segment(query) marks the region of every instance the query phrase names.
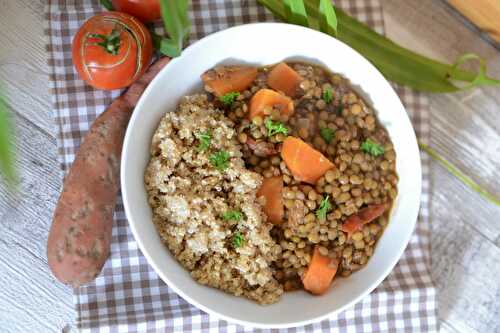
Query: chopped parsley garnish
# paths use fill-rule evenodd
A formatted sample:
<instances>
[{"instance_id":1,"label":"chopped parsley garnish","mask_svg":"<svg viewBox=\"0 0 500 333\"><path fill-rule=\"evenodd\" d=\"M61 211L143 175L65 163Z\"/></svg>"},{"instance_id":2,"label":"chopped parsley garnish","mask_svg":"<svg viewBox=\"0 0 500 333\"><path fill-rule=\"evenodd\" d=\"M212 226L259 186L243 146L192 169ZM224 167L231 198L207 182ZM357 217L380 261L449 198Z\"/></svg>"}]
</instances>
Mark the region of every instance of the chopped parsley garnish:
<instances>
[{"instance_id":1,"label":"chopped parsley garnish","mask_svg":"<svg viewBox=\"0 0 500 333\"><path fill-rule=\"evenodd\" d=\"M333 93L331 89L332 88L326 88L323 90L322 97L322 98L325 102L327 104L331 103L333 99Z\"/></svg>"},{"instance_id":2,"label":"chopped parsley garnish","mask_svg":"<svg viewBox=\"0 0 500 333\"><path fill-rule=\"evenodd\" d=\"M381 155L384 154L384 150L383 146L379 144L368 138L361 145L361 150L371 155L376 157Z\"/></svg>"},{"instance_id":3,"label":"chopped parsley garnish","mask_svg":"<svg viewBox=\"0 0 500 333\"><path fill-rule=\"evenodd\" d=\"M267 133L268 137L270 137L279 133L283 133L286 137L288 134L288 129L282 122L276 121L272 121L272 120L268 118L265 123L265 125L267 129Z\"/></svg>"},{"instance_id":4,"label":"chopped parsley garnish","mask_svg":"<svg viewBox=\"0 0 500 333\"><path fill-rule=\"evenodd\" d=\"M229 161L230 155L227 151L221 150L211 155L209 159L211 163L214 167L220 171L224 171L229 165Z\"/></svg>"},{"instance_id":5,"label":"chopped parsley garnish","mask_svg":"<svg viewBox=\"0 0 500 333\"><path fill-rule=\"evenodd\" d=\"M236 101L240 94L239 92L230 92L220 97L219 100L226 106L230 106Z\"/></svg>"},{"instance_id":6,"label":"chopped parsley garnish","mask_svg":"<svg viewBox=\"0 0 500 333\"><path fill-rule=\"evenodd\" d=\"M244 242L244 238L241 232L237 232L233 235L232 242L233 246L236 248L238 248L242 246Z\"/></svg>"},{"instance_id":7,"label":"chopped parsley garnish","mask_svg":"<svg viewBox=\"0 0 500 333\"><path fill-rule=\"evenodd\" d=\"M230 210L222 214L223 219L226 220L240 221L242 219L243 215L240 211L234 210Z\"/></svg>"},{"instance_id":8,"label":"chopped parsley garnish","mask_svg":"<svg viewBox=\"0 0 500 333\"><path fill-rule=\"evenodd\" d=\"M199 144L197 148L198 152L205 151L210 147L211 140L212 138L210 130L205 132L196 134L196 136L200 143Z\"/></svg>"},{"instance_id":9,"label":"chopped parsley garnish","mask_svg":"<svg viewBox=\"0 0 500 333\"><path fill-rule=\"evenodd\" d=\"M335 133L335 131L329 128L321 128L320 130L320 134L327 144L330 144L334 137Z\"/></svg>"},{"instance_id":10,"label":"chopped parsley garnish","mask_svg":"<svg viewBox=\"0 0 500 333\"><path fill-rule=\"evenodd\" d=\"M337 115L341 116L343 111L343 107L340 105L336 107L335 111Z\"/></svg>"},{"instance_id":11,"label":"chopped parsley garnish","mask_svg":"<svg viewBox=\"0 0 500 333\"><path fill-rule=\"evenodd\" d=\"M320 204L319 208L316 210L316 214L317 218L322 220L326 219L326 216L328 212L332 209L332 207L329 200L329 196L325 196L327 197L324 197Z\"/></svg>"}]
</instances>

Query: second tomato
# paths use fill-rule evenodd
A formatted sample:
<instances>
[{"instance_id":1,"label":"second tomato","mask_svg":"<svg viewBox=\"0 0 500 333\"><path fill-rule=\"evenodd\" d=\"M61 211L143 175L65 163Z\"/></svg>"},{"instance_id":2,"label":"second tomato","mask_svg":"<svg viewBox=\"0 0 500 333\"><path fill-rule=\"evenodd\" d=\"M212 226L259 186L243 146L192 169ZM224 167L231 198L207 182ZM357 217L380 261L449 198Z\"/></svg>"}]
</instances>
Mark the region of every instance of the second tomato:
<instances>
[{"instance_id":1,"label":"second tomato","mask_svg":"<svg viewBox=\"0 0 500 333\"><path fill-rule=\"evenodd\" d=\"M161 17L161 13L159 0L112 0L113 5L116 11L124 12L129 14L138 18L144 22L151 22L156 20Z\"/></svg>"}]
</instances>

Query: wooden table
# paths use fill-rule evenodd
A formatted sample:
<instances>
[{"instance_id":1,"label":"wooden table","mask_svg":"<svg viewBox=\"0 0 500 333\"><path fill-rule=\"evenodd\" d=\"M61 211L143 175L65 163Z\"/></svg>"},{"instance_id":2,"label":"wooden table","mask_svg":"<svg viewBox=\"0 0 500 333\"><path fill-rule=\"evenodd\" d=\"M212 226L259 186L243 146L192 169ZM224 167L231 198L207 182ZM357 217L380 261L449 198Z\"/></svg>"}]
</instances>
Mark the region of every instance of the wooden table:
<instances>
[{"instance_id":1,"label":"wooden table","mask_svg":"<svg viewBox=\"0 0 500 333\"><path fill-rule=\"evenodd\" d=\"M74 313L71 290L53 280L47 267L45 244L53 210L61 187L61 179L56 152L56 130L52 118L51 99L48 89L42 0L24 0L16 1L0 0L0 80L5 83L15 116L21 186L15 198L0 187L0 320L3 332L56 332L74 323ZM438 287L441 329L445 332L494 332L500 329L500 208L488 203L435 163L432 166L432 272ZM500 88L487 88L452 94L430 96L432 119L432 145L453 163L472 176L493 193L500 196ZM481 39L477 33L465 26L463 20L442 1L422 0L382 0L388 35L399 43L425 54L450 62L460 54L468 51L477 53L488 61L490 74L500 78L500 51Z\"/></svg>"}]
</instances>

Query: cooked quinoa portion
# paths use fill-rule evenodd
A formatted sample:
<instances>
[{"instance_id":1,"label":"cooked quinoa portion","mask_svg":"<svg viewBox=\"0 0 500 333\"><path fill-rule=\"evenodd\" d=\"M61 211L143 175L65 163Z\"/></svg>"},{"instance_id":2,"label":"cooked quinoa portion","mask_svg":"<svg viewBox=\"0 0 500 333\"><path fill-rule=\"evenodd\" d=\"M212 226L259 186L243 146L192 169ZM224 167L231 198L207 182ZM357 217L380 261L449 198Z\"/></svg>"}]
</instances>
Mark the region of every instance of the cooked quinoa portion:
<instances>
[{"instance_id":1,"label":"cooked quinoa portion","mask_svg":"<svg viewBox=\"0 0 500 333\"><path fill-rule=\"evenodd\" d=\"M262 176L246 168L242 158L241 145L237 140L234 123L212 104L205 93L184 97L176 111L166 113L152 139L151 158L145 174L145 181L149 202L153 211L153 221L162 239L170 251L198 282L238 296L242 295L262 304L270 304L278 301L283 292L283 288L274 277L271 266L281 253L281 248L270 236L271 224L267 224L261 206L256 200L256 193L262 182ZM219 166L213 160L218 156L223 157ZM207 146L202 145L207 136L211 143Z\"/></svg>"}]
</instances>

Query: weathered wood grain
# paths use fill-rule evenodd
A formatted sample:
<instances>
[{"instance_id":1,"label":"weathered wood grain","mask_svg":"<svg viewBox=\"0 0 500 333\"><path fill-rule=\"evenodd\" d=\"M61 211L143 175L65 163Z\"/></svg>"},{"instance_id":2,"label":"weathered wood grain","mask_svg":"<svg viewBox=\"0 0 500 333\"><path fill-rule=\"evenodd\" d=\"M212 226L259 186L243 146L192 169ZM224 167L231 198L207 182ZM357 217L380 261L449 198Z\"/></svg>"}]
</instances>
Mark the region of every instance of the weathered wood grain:
<instances>
[{"instance_id":1,"label":"weathered wood grain","mask_svg":"<svg viewBox=\"0 0 500 333\"><path fill-rule=\"evenodd\" d=\"M34 124L45 132L54 135L55 129L51 113L51 99L48 89L48 69L46 63L45 38L43 32L43 8L45 0L29 1L18 1L0 0L0 78L2 78L13 109L22 117L28 119Z\"/></svg>"},{"instance_id":2,"label":"weathered wood grain","mask_svg":"<svg viewBox=\"0 0 500 333\"><path fill-rule=\"evenodd\" d=\"M52 276L47 264L45 246L53 211L61 185L61 176L57 160L55 139L39 130L22 118L15 116L17 139L16 149L18 156L17 170L20 170L20 185L15 192L7 192L4 188L0 188L0 219L1 223L0 254L0 319L2 325L0 332L57 332L74 320L74 314L71 290L57 282Z\"/></svg>"},{"instance_id":3,"label":"weathered wood grain","mask_svg":"<svg viewBox=\"0 0 500 333\"><path fill-rule=\"evenodd\" d=\"M441 327L444 332L494 332L500 330L500 304L497 300L500 293L499 275L500 271L500 208L486 201L465 186L438 165L433 163L431 176L433 184L431 212L433 225L432 240L432 273L437 284ZM500 88L483 88L454 94L430 95L431 119L431 145L444 156L494 194L500 197L500 181L498 174L500 163ZM392 39L412 49L447 62L453 62L458 55L467 52L477 53L488 61L490 75L500 78L500 53L460 23L444 4L439 1L410 1L382 0L387 33Z\"/></svg>"}]
</instances>

